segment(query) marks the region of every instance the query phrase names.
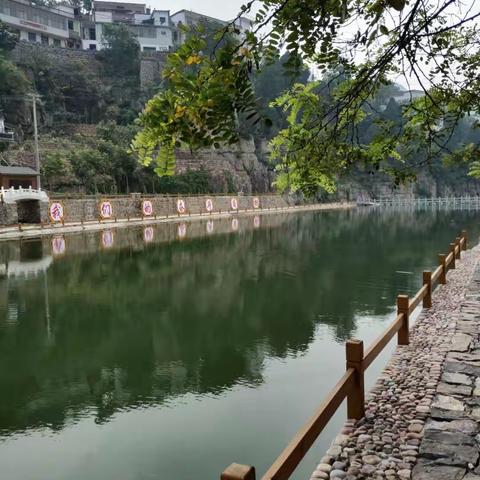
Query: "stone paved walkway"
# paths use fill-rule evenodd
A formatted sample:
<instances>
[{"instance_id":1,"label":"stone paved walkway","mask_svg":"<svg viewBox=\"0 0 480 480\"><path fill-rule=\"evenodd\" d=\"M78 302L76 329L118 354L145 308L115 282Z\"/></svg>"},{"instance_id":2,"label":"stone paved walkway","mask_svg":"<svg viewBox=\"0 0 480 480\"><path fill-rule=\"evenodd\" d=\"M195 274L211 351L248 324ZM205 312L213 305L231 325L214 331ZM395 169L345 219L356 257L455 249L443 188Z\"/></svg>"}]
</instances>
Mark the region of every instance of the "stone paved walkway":
<instances>
[{"instance_id":1,"label":"stone paved walkway","mask_svg":"<svg viewBox=\"0 0 480 480\"><path fill-rule=\"evenodd\" d=\"M456 269L448 272L447 285L438 287L433 296L433 306L420 314L410 333L410 345L397 348L391 360L368 395L365 418L357 422L349 419L313 473L311 479L343 478L349 480L371 479L458 480L480 480L480 476L466 471L480 471L477 467L478 456L477 431L480 418L480 395L480 378L480 344L477 349L480 331L480 268L476 268L480 258L480 246L464 253Z\"/></svg>"},{"instance_id":2,"label":"stone paved walkway","mask_svg":"<svg viewBox=\"0 0 480 480\"><path fill-rule=\"evenodd\" d=\"M437 479L442 480L480 480L479 452L480 436L480 359L480 267L477 266L460 309L456 324L456 332L449 347L440 380L428 419L424 428L424 435L420 445L418 461L413 470L412 479L417 480Z\"/></svg>"}]
</instances>

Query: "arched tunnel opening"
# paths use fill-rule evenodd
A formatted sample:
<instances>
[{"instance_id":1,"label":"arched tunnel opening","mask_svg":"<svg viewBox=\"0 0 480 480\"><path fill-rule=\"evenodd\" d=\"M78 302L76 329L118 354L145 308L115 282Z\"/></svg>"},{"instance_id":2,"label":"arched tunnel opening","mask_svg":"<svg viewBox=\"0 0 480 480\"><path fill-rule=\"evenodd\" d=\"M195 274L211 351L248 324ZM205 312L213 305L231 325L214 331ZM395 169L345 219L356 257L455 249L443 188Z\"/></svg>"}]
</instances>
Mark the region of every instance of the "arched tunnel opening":
<instances>
[{"instance_id":1,"label":"arched tunnel opening","mask_svg":"<svg viewBox=\"0 0 480 480\"><path fill-rule=\"evenodd\" d=\"M28 224L41 223L40 201L36 200L22 200L17 202L18 221L19 223Z\"/></svg>"}]
</instances>

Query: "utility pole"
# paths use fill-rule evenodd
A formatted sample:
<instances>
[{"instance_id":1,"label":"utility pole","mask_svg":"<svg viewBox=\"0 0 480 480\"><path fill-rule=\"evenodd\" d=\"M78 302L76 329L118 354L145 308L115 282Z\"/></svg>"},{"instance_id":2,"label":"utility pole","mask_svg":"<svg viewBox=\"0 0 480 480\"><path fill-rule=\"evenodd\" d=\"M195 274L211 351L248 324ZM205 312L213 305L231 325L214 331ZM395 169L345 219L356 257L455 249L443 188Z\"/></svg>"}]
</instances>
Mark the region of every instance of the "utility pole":
<instances>
[{"instance_id":1,"label":"utility pole","mask_svg":"<svg viewBox=\"0 0 480 480\"><path fill-rule=\"evenodd\" d=\"M34 140L35 158L37 174L37 189L39 190L41 189L40 178L40 158L39 151L38 134L37 117L37 113L36 106L37 98L36 94L32 94L33 113L34 135Z\"/></svg>"}]
</instances>

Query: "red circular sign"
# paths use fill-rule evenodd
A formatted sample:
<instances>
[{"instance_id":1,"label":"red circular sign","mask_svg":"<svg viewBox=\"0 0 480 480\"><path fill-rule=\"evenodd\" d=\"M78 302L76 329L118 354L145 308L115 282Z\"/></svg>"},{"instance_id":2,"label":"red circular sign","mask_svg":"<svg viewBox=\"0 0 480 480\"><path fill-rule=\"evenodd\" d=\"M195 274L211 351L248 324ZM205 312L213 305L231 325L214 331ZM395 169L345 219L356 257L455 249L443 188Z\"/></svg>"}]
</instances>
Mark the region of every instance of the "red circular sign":
<instances>
[{"instance_id":1,"label":"red circular sign","mask_svg":"<svg viewBox=\"0 0 480 480\"><path fill-rule=\"evenodd\" d=\"M50 217L53 222L57 223L62 221L64 216L64 209L62 203L58 202L52 202L49 207L49 213Z\"/></svg>"},{"instance_id":2,"label":"red circular sign","mask_svg":"<svg viewBox=\"0 0 480 480\"><path fill-rule=\"evenodd\" d=\"M110 201L103 201L100 205L100 216L105 219L111 218L113 215L113 209L112 205Z\"/></svg>"},{"instance_id":3,"label":"red circular sign","mask_svg":"<svg viewBox=\"0 0 480 480\"><path fill-rule=\"evenodd\" d=\"M186 205L185 200L181 199L178 199L177 202L177 209L178 213L183 214L186 212Z\"/></svg>"},{"instance_id":4,"label":"red circular sign","mask_svg":"<svg viewBox=\"0 0 480 480\"><path fill-rule=\"evenodd\" d=\"M144 216L151 216L153 213L153 206L151 201L147 200L146 200L142 202L142 212Z\"/></svg>"}]
</instances>

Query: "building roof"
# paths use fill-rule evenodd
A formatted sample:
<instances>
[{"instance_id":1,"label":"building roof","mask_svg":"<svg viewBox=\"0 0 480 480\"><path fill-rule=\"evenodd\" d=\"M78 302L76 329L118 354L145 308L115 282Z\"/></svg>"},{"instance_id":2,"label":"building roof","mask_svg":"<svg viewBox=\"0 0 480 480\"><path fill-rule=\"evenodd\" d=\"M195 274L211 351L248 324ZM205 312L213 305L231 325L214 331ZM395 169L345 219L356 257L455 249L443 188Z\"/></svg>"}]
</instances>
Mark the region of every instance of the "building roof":
<instances>
[{"instance_id":1,"label":"building roof","mask_svg":"<svg viewBox=\"0 0 480 480\"><path fill-rule=\"evenodd\" d=\"M0 166L0 175L24 175L28 176L37 175L36 171L29 167L7 166Z\"/></svg>"},{"instance_id":2,"label":"building roof","mask_svg":"<svg viewBox=\"0 0 480 480\"><path fill-rule=\"evenodd\" d=\"M224 24L229 23L224 20L223 20L200 13L191 10L185 9L183 9L178 11L171 15L171 18L179 14L185 13L185 14L193 16L198 18L210 20L219 23Z\"/></svg>"}]
</instances>

